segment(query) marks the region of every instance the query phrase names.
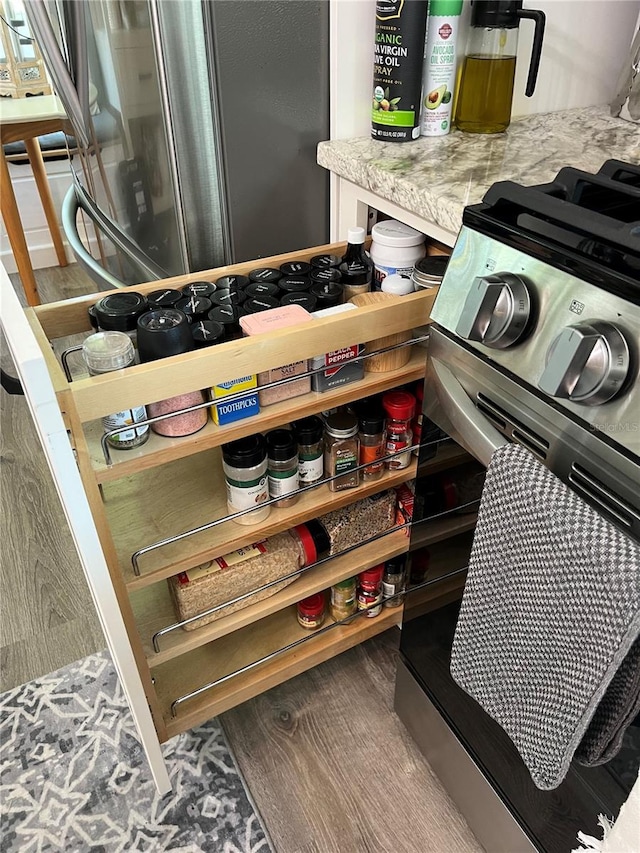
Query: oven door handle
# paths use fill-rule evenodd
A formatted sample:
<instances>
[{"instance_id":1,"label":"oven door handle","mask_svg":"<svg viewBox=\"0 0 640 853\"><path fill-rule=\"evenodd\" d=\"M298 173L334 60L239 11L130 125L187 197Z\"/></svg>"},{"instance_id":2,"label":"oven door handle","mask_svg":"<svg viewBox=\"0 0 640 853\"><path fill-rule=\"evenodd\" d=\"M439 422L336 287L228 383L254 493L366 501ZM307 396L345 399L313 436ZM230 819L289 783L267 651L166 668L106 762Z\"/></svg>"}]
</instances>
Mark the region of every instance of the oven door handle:
<instances>
[{"instance_id":1,"label":"oven door handle","mask_svg":"<svg viewBox=\"0 0 640 853\"><path fill-rule=\"evenodd\" d=\"M487 467L494 452L509 442L477 409L449 367L437 359L430 356L428 360L427 377L427 386L425 392L425 414L449 433L454 440Z\"/></svg>"}]
</instances>

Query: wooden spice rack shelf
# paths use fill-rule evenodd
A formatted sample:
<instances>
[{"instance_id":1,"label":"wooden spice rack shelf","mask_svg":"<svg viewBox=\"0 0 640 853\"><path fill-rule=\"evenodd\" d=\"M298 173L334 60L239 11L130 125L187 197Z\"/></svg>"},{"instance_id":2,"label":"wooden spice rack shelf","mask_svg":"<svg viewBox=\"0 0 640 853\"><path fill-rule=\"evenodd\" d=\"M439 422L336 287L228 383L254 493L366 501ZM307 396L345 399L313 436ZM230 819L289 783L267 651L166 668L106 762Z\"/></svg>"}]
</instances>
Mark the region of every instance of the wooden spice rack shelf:
<instances>
[{"instance_id":1,"label":"wooden spice rack shelf","mask_svg":"<svg viewBox=\"0 0 640 853\"><path fill-rule=\"evenodd\" d=\"M415 477L416 463L406 470L388 472L380 480L341 492L331 492L326 484L301 495L295 506L274 509L261 525L248 526L226 521L204 533L190 536L141 556L139 578L132 569L131 554L154 543L227 515L219 444L288 423L293 420L422 378L426 351L415 347L406 366L386 373L366 373L363 380L322 394L312 393L263 408L258 416L219 428L210 422L200 433L175 440L154 435L139 449L111 452L111 464L106 464L101 447L101 418L110 413L184 394L336 349L370 341L427 324L437 287L321 320L105 374L68 382L53 350L67 336L93 333L86 312L102 293L28 309L26 315L45 362L70 438L128 638L160 742L400 622L402 607L386 609L376 618L359 617L346 626L338 626L235 676L180 706L177 716L170 714L174 700L309 635L298 625L293 602L408 549L409 538L400 530L313 568L270 597L190 632L179 629L163 637L156 653L151 644L153 634L176 621L165 578L217 556ZM278 266L293 259L307 260L320 253L343 254L344 244L329 245L128 288L145 294L160 287L180 287L194 280L214 280L226 274L245 274L256 266ZM424 534L425 545L454 535L474 525L470 515L436 520ZM446 445L421 470L436 472L468 458L456 445Z\"/></svg>"}]
</instances>

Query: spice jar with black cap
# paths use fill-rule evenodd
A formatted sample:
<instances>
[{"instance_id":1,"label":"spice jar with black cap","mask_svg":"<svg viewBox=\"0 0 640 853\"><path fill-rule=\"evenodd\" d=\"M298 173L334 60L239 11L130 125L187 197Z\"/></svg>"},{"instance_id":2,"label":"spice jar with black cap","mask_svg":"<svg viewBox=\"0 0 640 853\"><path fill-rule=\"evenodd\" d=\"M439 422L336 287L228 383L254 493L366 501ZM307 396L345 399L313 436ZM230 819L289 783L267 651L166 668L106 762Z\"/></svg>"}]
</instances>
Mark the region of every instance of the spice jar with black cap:
<instances>
[{"instance_id":1,"label":"spice jar with black cap","mask_svg":"<svg viewBox=\"0 0 640 853\"><path fill-rule=\"evenodd\" d=\"M308 262L302 261L294 261L285 263L280 266L280 271L285 277L294 276L303 276L308 274L312 267Z\"/></svg>"},{"instance_id":2,"label":"spice jar with black cap","mask_svg":"<svg viewBox=\"0 0 640 853\"><path fill-rule=\"evenodd\" d=\"M227 506L230 514L249 509L255 510L235 519L235 523L242 525L251 525L261 523L270 515L271 505L264 505L269 497L267 452L264 437L260 434L255 434L222 445L222 455L227 495Z\"/></svg>"},{"instance_id":3,"label":"spice jar with black cap","mask_svg":"<svg viewBox=\"0 0 640 853\"><path fill-rule=\"evenodd\" d=\"M246 292L240 289L233 289L225 290L221 289L216 291L210 298L213 305L225 306L228 305L240 306L246 301L247 297Z\"/></svg>"},{"instance_id":4,"label":"spice jar with black cap","mask_svg":"<svg viewBox=\"0 0 640 853\"><path fill-rule=\"evenodd\" d=\"M252 314L270 310L279 307L279 300L274 297L268 296L255 296L247 299L243 306L246 314Z\"/></svg>"},{"instance_id":5,"label":"spice jar with black cap","mask_svg":"<svg viewBox=\"0 0 640 853\"><path fill-rule=\"evenodd\" d=\"M280 498L274 505L281 507L290 506L296 503L299 497L297 493L299 486L298 457L298 445L294 433L286 428L272 430L266 434L266 440L268 464L268 474L269 494L270 498Z\"/></svg>"},{"instance_id":6,"label":"spice jar with black cap","mask_svg":"<svg viewBox=\"0 0 640 853\"><path fill-rule=\"evenodd\" d=\"M222 324L225 330L225 340L234 340L242 337L242 330L240 326L240 317L245 315L246 312L241 308L233 305L215 306L207 315L207 319Z\"/></svg>"},{"instance_id":7,"label":"spice jar with black cap","mask_svg":"<svg viewBox=\"0 0 640 853\"><path fill-rule=\"evenodd\" d=\"M264 267L260 267L249 272L249 278L251 282L261 282L276 283L283 277L283 273L279 269Z\"/></svg>"},{"instance_id":8,"label":"spice jar with black cap","mask_svg":"<svg viewBox=\"0 0 640 853\"><path fill-rule=\"evenodd\" d=\"M278 298L280 294L280 287L275 282L251 282L245 289L246 297L264 297L266 296Z\"/></svg>"},{"instance_id":9,"label":"spice jar with black cap","mask_svg":"<svg viewBox=\"0 0 640 853\"><path fill-rule=\"evenodd\" d=\"M190 325L185 314L177 309L156 309L141 316L138 321L138 344L140 359L142 363L188 352L194 350L194 342ZM207 409L204 407L157 421L150 426L155 433L168 437L181 437L193 434L204 427L208 418ZM147 409L149 417L160 417L205 402L204 391L198 390L148 404Z\"/></svg>"},{"instance_id":10,"label":"spice jar with black cap","mask_svg":"<svg viewBox=\"0 0 640 853\"><path fill-rule=\"evenodd\" d=\"M225 330L223 324L210 320L206 320L191 324L191 331L195 348L199 349L215 345L224 342L225 338Z\"/></svg>"},{"instance_id":11,"label":"spice jar with black cap","mask_svg":"<svg viewBox=\"0 0 640 853\"><path fill-rule=\"evenodd\" d=\"M342 280L342 276L339 270L334 268L325 268L323 269L316 269L312 270L309 276L312 285L319 283L331 282L336 283L340 283Z\"/></svg>"},{"instance_id":12,"label":"spice jar with black cap","mask_svg":"<svg viewBox=\"0 0 640 853\"><path fill-rule=\"evenodd\" d=\"M334 307L342 303L343 291L342 287L339 283L331 281L325 281L323 282L317 282L312 285L310 292L317 298L317 309L322 310Z\"/></svg>"},{"instance_id":13,"label":"spice jar with black cap","mask_svg":"<svg viewBox=\"0 0 640 853\"><path fill-rule=\"evenodd\" d=\"M329 254L323 254L312 257L310 261L311 266L317 269L322 269L335 267L339 267L342 260L340 256Z\"/></svg>"},{"instance_id":14,"label":"spice jar with black cap","mask_svg":"<svg viewBox=\"0 0 640 853\"><path fill-rule=\"evenodd\" d=\"M278 284L279 289L286 293L308 292L311 285L311 281L309 277L305 275L299 276L291 276L280 280Z\"/></svg>"},{"instance_id":15,"label":"spice jar with black cap","mask_svg":"<svg viewBox=\"0 0 640 853\"><path fill-rule=\"evenodd\" d=\"M316 310L317 302L317 297L310 293L301 292L299 293L286 293L280 298L280 306L294 305L298 305L300 306L310 313L314 312Z\"/></svg>"},{"instance_id":16,"label":"spice jar with black cap","mask_svg":"<svg viewBox=\"0 0 640 853\"><path fill-rule=\"evenodd\" d=\"M184 292L176 289L166 288L150 292L146 297L149 311L155 308L169 308L176 307L177 303L184 298Z\"/></svg>"},{"instance_id":17,"label":"spice jar with black cap","mask_svg":"<svg viewBox=\"0 0 640 853\"><path fill-rule=\"evenodd\" d=\"M250 283L250 279L246 276L238 274L230 274L216 279L215 284L217 290L230 290L243 289Z\"/></svg>"},{"instance_id":18,"label":"spice jar with black cap","mask_svg":"<svg viewBox=\"0 0 640 853\"><path fill-rule=\"evenodd\" d=\"M89 316L92 326L100 331L117 331L126 333L136 343L137 322L139 317L148 310L146 298L138 292L122 290L107 294L95 303L89 310Z\"/></svg>"},{"instance_id":19,"label":"spice jar with black cap","mask_svg":"<svg viewBox=\"0 0 640 853\"><path fill-rule=\"evenodd\" d=\"M337 477L328 484L331 491L340 491L345 489L356 488L360 483L359 460L360 443L358 436L358 421L355 416L345 411L339 411L326 417L325 422L325 431L324 469L326 477Z\"/></svg>"},{"instance_id":20,"label":"spice jar with black cap","mask_svg":"<svg viewBox=\"0 0 640 853\"><path fill-rule=\"evenodd\" d=\"M323 479L324 469L323 451L324 447L323 441L324 427L323 421L318 416L310 416L296 421L292 426L298 445L298 472L300 485L305 486L318 482Z\"/></svg>"},{"instance_id":21,"label":"spice jar with black cap","mask_svg":"<svg viewBox=\"0 0 640 853\"><path fill-rule=\"evenodd\" d=\"M207 314L213 308L213 304L210 298L193 294L185 297L177 303L175 307L183 312L191 322L196 322L207 318Z\"/></svg>"},{"instance_id":22,"label":"spice jar with black cap","mask_svg":"<svg viewBox=\"0 0 640 853\"><path fill-rule=\"evenodd\" d=\"M209 281L195 281L183 286L182 291L183 295L189 296L193 295L198 296L203 296L209 298L216 290L216 285Z\"/></svg>"}]
</instances>

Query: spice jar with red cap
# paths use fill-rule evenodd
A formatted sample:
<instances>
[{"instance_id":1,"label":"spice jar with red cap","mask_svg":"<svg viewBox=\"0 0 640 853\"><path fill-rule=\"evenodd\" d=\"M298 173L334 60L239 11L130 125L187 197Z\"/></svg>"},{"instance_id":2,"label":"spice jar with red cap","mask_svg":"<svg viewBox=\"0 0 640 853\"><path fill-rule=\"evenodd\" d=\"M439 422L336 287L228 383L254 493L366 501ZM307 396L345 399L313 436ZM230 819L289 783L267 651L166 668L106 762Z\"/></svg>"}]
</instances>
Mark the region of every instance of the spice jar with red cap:
<instances>
[{"instance_id":1,"label":"spice jar with red cap","mask_svg":"<svg viewBox=\"0 0 640 853\"><path fill-rule=\"evenodd\" d=\"M413 435L410 424L416 408L416 398L411 394L404 391L394 391L383 394L382 403L387 416L386 433L386 449L387 455L400 451L411 446ZM387 467L392 470L400 470L409 466L411 459L411 450L395 456L386 463Z\"/></svg>"},{"instance_id":2,"label":"spice jar with red cap","mask_svg":"<svg viewBox=\"0 0 640 853\"><path fill-rule=\"evenodd\" d=\"M357 601L358 610L367 610L366 617L371 618L379 615L382 609L382 583L384 571L384 564L380 564L363 571L358 576Z\"/></svg>"},{"instance_id":3,"label":"spice jar with red cap","mask_svg":"<svg viewBox=\"0 0 640 853\"><path fill-rule=\"evenodd\" d=\"M324 593L317 593L302 600L297 603L297 616L299 624L304 628L308 630L315 630L319 628L323 625L326 615L326 601Z\"/></svg>"}]
</instances>

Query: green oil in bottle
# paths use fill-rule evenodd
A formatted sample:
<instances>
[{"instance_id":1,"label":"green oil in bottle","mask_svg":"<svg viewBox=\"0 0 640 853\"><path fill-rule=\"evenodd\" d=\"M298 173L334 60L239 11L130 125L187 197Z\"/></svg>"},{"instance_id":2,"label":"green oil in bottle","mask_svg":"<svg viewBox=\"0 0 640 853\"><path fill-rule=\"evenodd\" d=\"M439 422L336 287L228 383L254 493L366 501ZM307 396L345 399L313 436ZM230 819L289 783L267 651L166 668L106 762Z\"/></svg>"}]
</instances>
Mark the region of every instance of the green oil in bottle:
<instances>
[{"instance_id":1,"label":"green oil in bottle","mask_svg":"<svg viewBox=\"0 0 640 853\"><path fill-rule=\"evenodd\" d=\"M459 130L475 133L497 133L505 131L510 122L516 60L515 56L499 56L470 54L465 57L456 108L455 124Z\"/></svg>"}]
</instances>

